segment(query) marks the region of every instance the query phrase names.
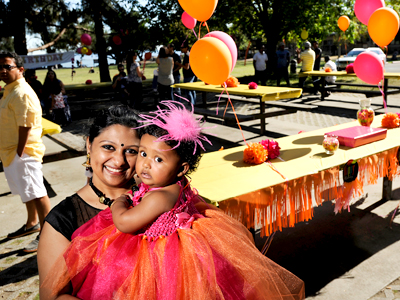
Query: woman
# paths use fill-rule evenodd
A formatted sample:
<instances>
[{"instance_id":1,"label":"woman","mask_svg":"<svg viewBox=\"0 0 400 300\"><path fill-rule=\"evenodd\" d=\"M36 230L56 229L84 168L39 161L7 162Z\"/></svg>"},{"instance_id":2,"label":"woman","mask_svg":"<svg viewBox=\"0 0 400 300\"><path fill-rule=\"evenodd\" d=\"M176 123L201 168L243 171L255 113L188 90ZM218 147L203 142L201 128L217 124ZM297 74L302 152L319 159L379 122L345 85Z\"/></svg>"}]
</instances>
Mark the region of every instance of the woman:
<instances>
[{"instance_id":1,"label":"woman","mask_svg":"<svg viewBox=\"0 0 400 300\"><path fill-rule=\"evenodd\" d=\"M74 231L108 206L99 202L101 195L114 199L129 191L134 184L135 165L139 146L139 135L133 128L138 127L138 118L136 112L124 105L110 107L97 116L90 128L86 142L88 157L88 162L93 172L92 185L86 185L73 195L60 202L47 216L41 234L37 257L39 270L39 276L41 285L55 262L63 253L69 244ZM67 290L57 297L51 295L51 291L41 286L40 291L40 299L78 299L69 295Z\"/></svg>"},{"instance_id":2,"label":"woman","mask_svg":"<svg viewBox=\"0 0 400 300\"><path fill-rule=\"evenodd\" d=\"M160 47L159 55L156 60L157 64L159 65L158 84L159 100L165 100L171 98L171 86L174 82L173 71L174 61L173 63L173 58L168 56L164 47Z\"/></svg>"},{"instance_id":3,"label":"woman","mask_svg":"<svg viewBox=\"0 0 400 300\"><path fill-rule=\"evenodd\" d=\"M52 110L54 117L53 121L58 124L65 125L67 124L67 120L65 114L65 109L64 96L65 92L64 85L61 80L58 80L55 71L49 70L46 76L43 87L43 91L45 104L46 116L50 116L50 110Z\"/></svg>"},{"instance_id":4,"label":"woman","mask_svg":"<svg viewBox=\"0 0 400 300\"><path fill-rule=\"evenodd\" d=\"M136 61L138 57L137 52L129 52L126 59L127 63L128 79L127 78L128 86L128 91L131 101L130 105L135 109L140 110L141 106L142 98L142 83L143 71L140 70L140 64Z\"/></svg>"}]
</instances>

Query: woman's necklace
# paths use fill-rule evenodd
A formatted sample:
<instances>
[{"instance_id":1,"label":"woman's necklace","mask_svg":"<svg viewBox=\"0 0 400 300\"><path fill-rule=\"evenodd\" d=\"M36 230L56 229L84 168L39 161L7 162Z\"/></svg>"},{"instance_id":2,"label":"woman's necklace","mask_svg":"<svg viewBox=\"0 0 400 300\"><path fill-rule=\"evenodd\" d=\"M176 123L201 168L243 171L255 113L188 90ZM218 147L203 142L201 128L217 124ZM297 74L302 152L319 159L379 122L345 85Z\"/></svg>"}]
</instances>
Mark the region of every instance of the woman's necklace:
<instances>
[{"instance_id":1,"label":"woman's necklace","mask_svg":"<svg viewBox=\"0 0 400 300\"><path fill-rule=\"evenodd\" d=\"M109 206L111 205L114 200L112 200L109 198L94 185L92 181L92 176L89 181L89 184L92 189L99 198L99 202L102 204ZM132 187L131 186L132 194L140 189L136 186L136 182L134 180L134 183Z\"/></svg>"},{"instance_id":2,"label":"woman's necklace","mask_svg":"<svg viewBox=\"0 0 400 300\"><path fill-rule=\"evenodd\" d=\"M99 198L99 202L108 206L110 206L113 201L109 198L94 185L92 181L92 176L89 181L89 184L92 189Z\"/></svg>"}]
</instances>

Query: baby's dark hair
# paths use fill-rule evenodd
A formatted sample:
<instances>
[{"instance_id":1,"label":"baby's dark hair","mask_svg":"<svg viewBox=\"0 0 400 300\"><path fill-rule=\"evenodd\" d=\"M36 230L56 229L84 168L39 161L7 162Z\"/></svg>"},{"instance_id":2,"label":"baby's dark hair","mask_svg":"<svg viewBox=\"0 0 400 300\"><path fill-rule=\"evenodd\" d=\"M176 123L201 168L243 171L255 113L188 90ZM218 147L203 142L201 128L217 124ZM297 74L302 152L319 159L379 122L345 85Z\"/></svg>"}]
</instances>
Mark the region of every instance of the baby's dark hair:
<instances>
[{"instance_id":1,"label":"baby's dark hair","mask_svg":"<svg viewBox=\"0 0 400 300\"><path fill-rule=\"evenodd\" d=\"M202 156L202 150L200 146L195 144L195 142L187 141L188 142L181 141L179 146L174 149L183 162L187 162L189 166L188 172L185 174L187 175L193 172L197 169L199 162ZM149 125L145 127L139 133L140 139L144 134L148 134L157 138L168 134L168 131L159 127L155 125ZM178 141L173 140L169 140L164 142L171 147L175 147L178 143ZM196 150L194 154L194 152L196 146Z\"/></svg>"},{"instance_id":2,"label":"baby's dark hair","mask_svg":"<svg viewBox=\"0 0 400 300\"><path fill-rule=\"evenodd\" d=\"M87 135L91 144L95 138L102 133L102 131L110 126L115 125L120 125L132 128L135 128L139 126L138 119L139 121L138 112L126 105L115 105L101 111L91 122Z\"/></svg>"}]
</instances>

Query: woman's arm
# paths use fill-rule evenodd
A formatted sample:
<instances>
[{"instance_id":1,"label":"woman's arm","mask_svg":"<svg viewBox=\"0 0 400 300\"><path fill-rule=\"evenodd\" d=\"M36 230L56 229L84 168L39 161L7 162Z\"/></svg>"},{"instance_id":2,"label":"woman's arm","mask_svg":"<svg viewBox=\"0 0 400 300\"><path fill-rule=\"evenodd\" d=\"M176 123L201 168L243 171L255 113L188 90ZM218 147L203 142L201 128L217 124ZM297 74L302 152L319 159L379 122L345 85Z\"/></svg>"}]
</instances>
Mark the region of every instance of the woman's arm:
<instances>
[{"instance_id":1,"label":"woman's arm","mask_svg":"<svg viewBox=\"0 0 400 300\"><path fill-rule=\"evenodd\" d=\"M64 85L62 81L60 81L61 92L63 95L66 94Z\"/></svg>"},{"instance_id":2,"label":"woman's arm","mask_svg":"<svg viewBox=\"0 0 400 300\"><path fill-rule=\"evenodd\" d=\"M69 245L70 241L64 237L61 233L55 230L49 223L45 222L45 223L41 232L37 255L37 259L39 274L39 281L40 285L39 290L41 300L46 300L79 299L68 294L56 295L52 295L52 290L48 287L43 287L42 285L49 272L56 261L64 252Z\"/></svg>"},{"instance_id":3,"label":"woman's arm","mask_svg":"<svg viewBox=\"0 0 400 300\"><path fill-rule=\"evenodd\" d=\"M51 110L54 109L55 101L54 95L55 96L54 94L51 94L51 100L52 98L51 103L51 109L50 107Z\"/></svg>"},{"instance_id":4,"label":"woman's arm","mask_svg":"<svg viewBox=\"0 0 400 300\"><path fill-rule=\"evenodd\" d=\"M142 71L140 69L139 63L136 69L136 72L139 78L141 78L143 75Z\"/></svg>"},{"instance_id":5,"label":"woman's arm","mask_svg":"<svg viewBox=\"0 0 400 300\"><path fill-rule=\"evenodd\" d=\"M156 59L156 62L159 66L160 62L160 58L158 56Z\"/></svg>"},{"instance_id":6,"label":"woman's arm","mask_svg":"<svg viewBox=\"0 0 400 300\"><path fill-rule=\"evenodd\" d=\"M172 209L178 199L180 187L176 184L157 190L149 192L145 195L140 203L129 210L127 207L126 195L123 195L115 200L115 201L111 206L113 221L118 230L125 233L133 233L144 227L162 214Z\"/></svg>"}]
</instances>

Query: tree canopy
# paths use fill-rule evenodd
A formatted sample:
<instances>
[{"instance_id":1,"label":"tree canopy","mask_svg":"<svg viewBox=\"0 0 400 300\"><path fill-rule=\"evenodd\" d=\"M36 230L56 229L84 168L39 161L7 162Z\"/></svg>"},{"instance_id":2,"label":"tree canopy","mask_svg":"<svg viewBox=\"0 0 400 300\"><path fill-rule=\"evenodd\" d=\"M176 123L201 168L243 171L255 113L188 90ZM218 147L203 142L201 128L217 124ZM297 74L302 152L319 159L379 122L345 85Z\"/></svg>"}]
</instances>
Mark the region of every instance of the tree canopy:
<instances>
[{"instance_id":1,"label":"tree canopy","mask_svg":"<svg viewBox=\"0 0 400 300\"><path fill-rule=\"evenodd\" d=\"M85 32L92 35L93 42L90 49L99 56L101 82L110 80L106 56L111 56L119 62L123 60L129 50L137 50L141 56L146 50L155 50L157 46L175 42L177 48L185 40L192 44L197 40L195 35L207 33L207 27L195 27L195 33L184 27L181 21L182 9L177 0L148 0L144 3L136 0L82 0L74 7L67 5L67 0L0 0L0 27L2 34L0 41L0 49L14 50L21 55L36 49L27 49L26 38L27 34L40 34L43 43L37 47L52 52L59 50L76 50L80 45L80 35ZM353 42L367 32L367 28L358 21L354 14L354 0L240 0L220 0L214 13L207 23L210 31L219 30L226 32L233 37L239 49L244 50L250 43L254 47L262 43L266 45L268 54L274 52L278 42L283 40L298 44L302 44L301 33L304 28L309 32L309 40L315 39L320 41L330 35L335 35L335 44L343 41L344 35L337 26L337 20L342 15L347 15L352 21L349 28L345 33L347 41ZM397 1L389 0L386 5L398 6Z\"/></svg>"}]
</instances>

